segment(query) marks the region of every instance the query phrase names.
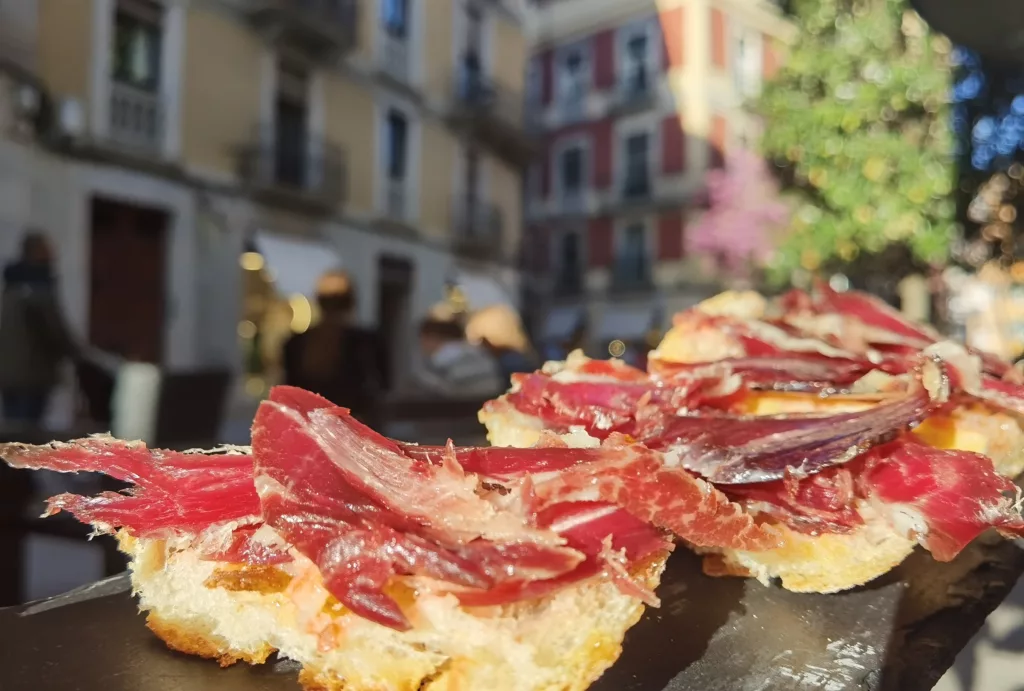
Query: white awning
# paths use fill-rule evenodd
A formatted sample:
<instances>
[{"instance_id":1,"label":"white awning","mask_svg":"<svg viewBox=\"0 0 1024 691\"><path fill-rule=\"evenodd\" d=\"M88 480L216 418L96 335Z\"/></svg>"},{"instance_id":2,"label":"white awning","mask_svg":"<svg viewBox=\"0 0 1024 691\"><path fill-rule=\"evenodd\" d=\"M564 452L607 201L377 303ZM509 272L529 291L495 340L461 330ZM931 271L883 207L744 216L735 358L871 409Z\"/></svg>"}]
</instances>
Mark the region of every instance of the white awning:
<instances>
[{"instance_id":1,"label":"white awning","mask_svg":"<svg viewBox=\"0 0 1024 691\"><path fill-rule=\"evenodd\" d=\"M518 312L515 302L502 284L492 277L484 274L473 273L465 271L459 271L455 277L455 284L462 292L467 302L467 309L472 312L498 304L509 306Z\"/></svg>"},{"instance_id":2,"label":"white awning","mask_svg":"<svg viewBox=\"0 0 1024 691\"><path fill-rule=\"evenodd\" d=\"M644 340L655 322L656 305L642 307L632 306L610 306L605 309L596 335L598 340L607 342L612 340L633 341Z\"/></svg>"},{"instance_id":3,"label":"white awning","mask_svg":"<svg viewBox=\"0 0 1024 691\"><path fill-rule=\"evenodd\" d=\"M319 240L292 237L261 231L256 233L254 240L257 250L263 255L266 267L274 280L278 293L284 296L300 294L310 298L315 297L317 281L325 272L342 268L342 259L333 245Z\"/></svg>"},{"instance_id":4,"label":"white awning","mask_svg":"<svg viewBox=\"0 0 1024 691\"><path fill-rule=\"evenodd\" d=\"M579 325L583 317L583 309L579 306L563 306L553 308L547 313L541 333L541 339L549 342L567 340Z\"/></svg>"}]
</instances>

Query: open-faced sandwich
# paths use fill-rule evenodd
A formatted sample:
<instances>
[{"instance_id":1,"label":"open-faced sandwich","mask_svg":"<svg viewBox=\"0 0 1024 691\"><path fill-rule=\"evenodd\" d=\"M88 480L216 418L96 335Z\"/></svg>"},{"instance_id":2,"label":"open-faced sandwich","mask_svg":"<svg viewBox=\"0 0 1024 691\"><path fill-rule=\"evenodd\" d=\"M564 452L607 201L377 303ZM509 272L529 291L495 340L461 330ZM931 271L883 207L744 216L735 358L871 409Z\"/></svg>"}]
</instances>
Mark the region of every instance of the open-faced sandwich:
<instances>
[{"instance_id":1,"label":"open-faced sandwich","mask_svg":"<svg viewBox=\"0 0 1024 691\"><path fill-rule=\"evenodd\" d=\"M662 453L667 464L691 470L739 505L759 526L776 534L781 543L765 550L694 546L704 557L708 574L751 576L797 591L836 592L865 583L899 565L918 543L940 560L951 560L969 541L991 526L1013 535L1021 530L1017 487L1009 480L1024 470L1024 437L1018 422L1024 410L1020 373L1001 360L945 341L874 298L857 292L836 293L823 284L812 294L794 291L771 303L756 293L724 293L676 316L673 327L650 357L648 373L615 362L591 361L576 353L564 363L549 363L540 373L518 376L510 393L486 405L480 416L494 445L529 447L544 433L570 431L599 440L622 433Z\"/></svg>"},{"instance_id":2,"label":"open-faced sandwich","mask_svg":"<svg viewBox=\"0 0 1024 691\"><path fill-rule=\"evenodd\" d=\"M998 360L940 341L868 297L823 292L816 295L792 294L772 305L755 294L727 294L680 315L646 371L577 355L515 380L512 390L480 411L494 447L425 447L388 440L319 396L288 387L275 388L253 421L252 447L176 453L104 437L40 446L0 445L0 455L14 467L103 472L132 485L126 493L51 498L48 513L64 510L116 538L132 559L132 581L150 628L172 648L228 663L261 663L274 653L300 662L306 689L361 691L557 691L586 689L619 655L624 634L657 599L655 589L674 540L704 554L708 573L777 578L789 589L828 592L864 583L902 561L917 543L946 560L987 528L1024 535L1015 485L1005 477L1020 472L1022 391L1011 368Z\"/></svg>"},{"instance_id":3,"label":"open-faced sandwich","mask_svg":"<svg viewBox=\"0 0 1024 691\"><path fill-rule=\"evenodd\" d=\"M221 661L261 663L274 652L302 663L305 688L348 690L585 689L619 656L624 632L640 618L645 604L658 605L654 591L672 545L671 530L704 547L763 548L778 542L773 532L761 529L733 503L682 468L664 468L659 455L619 437L582 449L571 448L575 436L548 435L533 449L428 447L400 444L376 434L321 397L283 386L261 405L253 426L252 447L175 454L104 436L43 446L0 445L0 455L12 466L69 472L98 471L132 484L130 491L90 497L63 495L50 499L48 513L68 511L100 532L114 533L131 560L132 579L149 627L172 648ZM607 485L594 492L594 476Z\"/></svg>"}]
</instances>

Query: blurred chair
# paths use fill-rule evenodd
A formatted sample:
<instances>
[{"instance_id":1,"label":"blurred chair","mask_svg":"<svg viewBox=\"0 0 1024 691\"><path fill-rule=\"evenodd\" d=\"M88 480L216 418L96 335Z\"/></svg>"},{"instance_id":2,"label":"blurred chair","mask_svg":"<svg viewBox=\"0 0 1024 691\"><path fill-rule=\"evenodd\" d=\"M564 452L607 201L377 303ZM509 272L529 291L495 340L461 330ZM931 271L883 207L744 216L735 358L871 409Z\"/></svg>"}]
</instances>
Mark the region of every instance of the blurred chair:
<instances>
[{"instance_id":1,"label":"blurred chair","mask_svg":"<svg viewBox=\"0 0 1024 691\"><path fill-rule=\"evenodd\" d=\"M219 437L232 377L232 373L224 369L172 374L162 376L157 406L155 431L153 441L154 446L181 450L189 448L206 448L215 446L220 442Z\"/></svg>"}]
</instances>

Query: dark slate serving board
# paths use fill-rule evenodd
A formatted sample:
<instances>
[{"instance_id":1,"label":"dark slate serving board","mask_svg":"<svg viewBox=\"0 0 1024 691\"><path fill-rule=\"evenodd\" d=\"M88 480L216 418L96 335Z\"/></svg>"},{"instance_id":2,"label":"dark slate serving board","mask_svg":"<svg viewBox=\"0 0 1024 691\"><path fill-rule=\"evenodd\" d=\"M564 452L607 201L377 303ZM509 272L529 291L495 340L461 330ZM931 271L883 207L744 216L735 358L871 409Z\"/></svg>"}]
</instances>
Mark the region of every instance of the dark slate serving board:
<instances>
[{"instance_id":1,"label":"dark slate serving board","mask_svg":"<svg viewBox=\"0 0 1024 691\"><path fill-rule=\"evenodd\" d=\"M594 691L854 691L921 691L932 688L989 613L1004 599L1024 569L1024 549L998 539L976 542L951 564L936 564L927 554L917 553L893 573L868 587L837 595L800 595L741 579L713 579L701 575L697 558L681 549L671 560L661 586L662 609L649 612L628 634L620 661L592 687ZM215 663L173 653L146 630L129 593L126 577L119 576L37 604L0 610L0 689L11 691L296 691L296 667L286 660L257 667L239 665L222 671Z\"/></svg>"}]
</instances>

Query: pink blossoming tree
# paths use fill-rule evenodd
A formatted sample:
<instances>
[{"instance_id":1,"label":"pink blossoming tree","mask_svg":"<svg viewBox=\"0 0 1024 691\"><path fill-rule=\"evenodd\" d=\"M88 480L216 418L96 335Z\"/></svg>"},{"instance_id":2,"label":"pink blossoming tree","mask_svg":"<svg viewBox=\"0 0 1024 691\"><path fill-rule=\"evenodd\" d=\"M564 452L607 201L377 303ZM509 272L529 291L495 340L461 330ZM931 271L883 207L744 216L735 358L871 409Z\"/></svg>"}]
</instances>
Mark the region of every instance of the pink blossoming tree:
<instances>
[{"instance_id":1,"label":"pink blossoming tree","mask_svg":"<svg viewBox=\"0 0 1024 691\"><path fill-rule=\"evenodd\" d=\"M748 277L752 268L765 262L771 254L782 230L787 226L790 215L790 207L781 200L777 186L762 158L750 150L740 149L729 155L724 169L708 171L706 180L709 208L687 234L687 249L690 253L715 258L721 268L738 277Z\"/></svg>"}]
</instances>

